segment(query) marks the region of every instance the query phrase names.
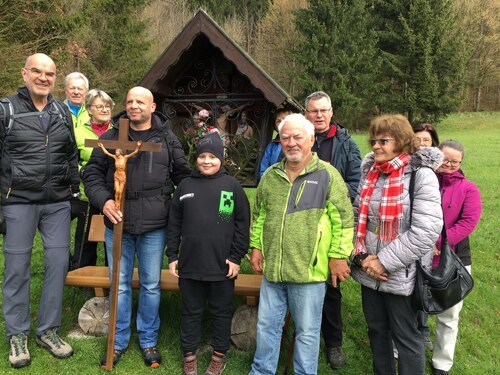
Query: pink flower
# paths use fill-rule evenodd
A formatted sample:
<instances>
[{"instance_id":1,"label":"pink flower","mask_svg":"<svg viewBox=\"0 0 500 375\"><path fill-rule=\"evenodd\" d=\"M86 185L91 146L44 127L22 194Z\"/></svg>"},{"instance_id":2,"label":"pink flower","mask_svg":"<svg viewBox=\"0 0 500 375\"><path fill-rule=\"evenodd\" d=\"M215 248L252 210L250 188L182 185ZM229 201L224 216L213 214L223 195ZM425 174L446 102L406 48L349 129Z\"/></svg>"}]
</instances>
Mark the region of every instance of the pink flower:
<instances>
[{"instance_id":1,"label":"pink flower","mask_svg":"<svg viewBox=\"0 0 500 375\"><path fill-rule=\"evenodd\" d=\"M207 119L210 115L208 110L204 109L199 111L199 117L203 119Z\"/></svg>"},{"instance_id":2,"label":"pink flower","mask_svg":"<svg viewBox=\"0 0 500 375\"><path fill-rule=\"evenodd\" d=\"M199 123L197 125L198 128L202 128L205 124L205 122L203 121L199 121Z\"/></svg>"}]
</instances>

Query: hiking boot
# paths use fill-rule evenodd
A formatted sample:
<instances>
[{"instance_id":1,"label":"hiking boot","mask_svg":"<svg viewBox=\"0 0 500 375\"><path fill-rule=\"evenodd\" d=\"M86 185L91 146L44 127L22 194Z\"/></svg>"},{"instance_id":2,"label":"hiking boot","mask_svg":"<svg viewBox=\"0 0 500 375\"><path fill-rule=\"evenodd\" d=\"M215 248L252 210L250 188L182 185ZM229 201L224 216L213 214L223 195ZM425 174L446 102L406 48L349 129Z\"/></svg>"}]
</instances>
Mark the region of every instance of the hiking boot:
<instances>
[{"instance_id":1,"label":"hiking boot","mask_svg":"<svg viewBox=\"0 0 500 375\"><path fill-rule=\"evenodd\" d=\"M191 355L183 358L183 375L198 375L197 363L197 359L195 355Z\"/></svg>"},{"instance_id":2,"label":"hiking boot","mask_svg":"<svg viewBox=\"0 0 500 375\"><path fill-rule=\"evenodd\" d=\"M118 363L121 358L121 357L125 352L128 349L126 348L122 350L116 349L114 349L113 356L113 367ZM102 368L105 368L107 363L107 354L105 354L101 359L100 364Z\"/></svg>"},{"instance_id":3,"label":"hiking boot","mask_svg":"<svg viewBox=\"0 0 500 375\"><path fill-rule=\"evenodd\" d=\"M52 354L55 358L62 359L72 356L74 352L71 346L60 338L60 337L57 333L57 329L49 329L41 336L36 336L36 341L37 345L44 348Z\"/></svg>"},{"instance_id":4,"label":"hiking boot","mask_svg":"<svg viewBox=\"0 0 500 375\"><path fill-rule=\"evenodd\" d=\"M19 368L24 367L29 365L31 361L27 343L28 340L26 335L23 333L11 336L10 341L9 362L13 368Z\"/></svg>"},{"instance_id":5,"label":"hiking boot","mask_svg":"<svg viewBox=\"0 0 500 375\"><path fill-rule=\"evenodd\" d=\"M156 368L160 366L162 359L161 355L159 351L156 347L148 347L150 348L146 348L142 349L142 353L146 366L150 367L151 368Z\"/></svg>"},{"instance_id":6,"label":"hiking boot","mask_svg":"<svg viewBox=\"0 0 500 375\"><path fill-rule=\"evenodd\" d=\"M433 375L448 375L448 371L441 370L439 369L435 369L434 367L433 371Z\"/></svg>"},{"instance_id":7,"label":"hiking boot","mask_svg":"<svg viewBox=\"0 0 500 375\"><path fill-rule=\"evenodd\" d=\"M330 365L332 369L339 369L344 367L346 363L346 358L341 347L330 347L332 348L327 348L327 357Z\"/></svg>"},{"instance_id":8,"label":"hiking boot","mask_svg":"<svg viewBox=\"0 0 500 375\"><path fill-rule=\"evenodd\" d=\"M214 354L213 354L211 358L211 361L205 373L205 375L218 375L222 374L225 368L226 364L226 360L225 356L218 356Z\"/></svg>"}]
</instances>

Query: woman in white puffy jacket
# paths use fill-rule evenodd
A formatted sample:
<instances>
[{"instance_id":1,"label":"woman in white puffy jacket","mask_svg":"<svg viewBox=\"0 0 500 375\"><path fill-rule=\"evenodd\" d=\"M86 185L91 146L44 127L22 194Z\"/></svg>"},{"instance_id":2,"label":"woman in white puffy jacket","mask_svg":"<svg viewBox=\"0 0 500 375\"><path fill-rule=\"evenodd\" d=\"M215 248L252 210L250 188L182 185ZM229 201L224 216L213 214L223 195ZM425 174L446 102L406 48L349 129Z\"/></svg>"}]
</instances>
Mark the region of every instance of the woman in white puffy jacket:
<instances>
[{"instance_id":1,"label":"woman in white puffy jacket","mask_svg":"<svg viewBox=\"0 0 500 375\"><path fill-rule=\"evenodd\" d=\"M355 246L352 257L352 277L362 285L362 307L368 327L368 333L373 356L373 374L396 374L393 352L393 342L399 352L398 375L423 375L425 371L425 352L422 338L417 325L417 310L413 308L411 301L415 280L415 261L420 260L426 267L430 267L434 246L442 227L442 215L438 182L434 170L442 161L442 153L432 148L419 150L411 125L403 115L383 115L372 120L369 132L372 151L362 162L362 177L354 205L356 225ZM414 179L413 205L411 210L409 189L412 174Z\"/></svg>"}]
</instances>

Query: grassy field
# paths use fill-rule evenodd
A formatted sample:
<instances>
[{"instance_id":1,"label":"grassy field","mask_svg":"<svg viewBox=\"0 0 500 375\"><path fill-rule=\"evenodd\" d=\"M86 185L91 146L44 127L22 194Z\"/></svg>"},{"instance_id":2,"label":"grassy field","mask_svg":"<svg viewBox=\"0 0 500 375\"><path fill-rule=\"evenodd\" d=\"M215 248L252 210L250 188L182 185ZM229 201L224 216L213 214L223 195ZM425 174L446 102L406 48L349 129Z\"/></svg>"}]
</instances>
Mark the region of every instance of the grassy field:
<instances>
[{"instance_id":1,"label":"grassy field","mask_svg":"<svg viewBox=\"0 0 500 375\"><path fill-rule=\"evenodd\" d=\"M500 307L498 289L499 273L498 268L499 248L496 236L500 227L498 191L500 164L500 113L483 113L473 114L466 113L449 116L436 127L442 140L452 138L462 142L467 150L462 168L467 177L478 185L482 195L484 210L479 226L471 238L475 289L466 300L461 315L459 336L452 374L498 374L499 358L497 345L500 341L499 320ZM106 372L100 369L98 364L106 346L106 338L92 338L68 339L75 349L75 356L59 362L34 344L34 329L43 273L43 253L38 237L32 260L31 308L32 330L30 337L30 348L32 363L29 367L18 370L11 369L8 362L8 345L6 340L0 340L0 374L101 374ZM181 374L179 341L180 299L179 294L163 293L160 313L162 321L159 346L164 358L162 366L156 370L149 370L143 364L135 333L131 339L129 350L113 372L117 374L145 374L150 373ZM335 371L339 375L347 374L354 375L371 373L371 356L367 336L367 330L360 304L360 289L358 284L350 279L343 288L344 349L349 361L344 369ZM76 327L79 310L85 301L85 296L78 288L66 288L64 299L63 324L61 330L63 336ZM229 352L226 374L240 375L248 372L254 354L233 349ZM209 337L205 328L199 366L202 372L208 363L210 353L207 348ZM364 154L368 151L366 134L356 134L355 138ZM322 350L318 374L334 373L328 366ZM5 329L3 319L0 317L0 336L4 336ZM0 268L3 273L3 257L0 257ZM278 372L283 374L283 358ZM428 370L430 374L430 353L428 352ZM235 297L235 307L242 302ZM434 328L434 318L428 321ZM207 317L205 327L210 323Z\"/></svg>"}]
</instances>

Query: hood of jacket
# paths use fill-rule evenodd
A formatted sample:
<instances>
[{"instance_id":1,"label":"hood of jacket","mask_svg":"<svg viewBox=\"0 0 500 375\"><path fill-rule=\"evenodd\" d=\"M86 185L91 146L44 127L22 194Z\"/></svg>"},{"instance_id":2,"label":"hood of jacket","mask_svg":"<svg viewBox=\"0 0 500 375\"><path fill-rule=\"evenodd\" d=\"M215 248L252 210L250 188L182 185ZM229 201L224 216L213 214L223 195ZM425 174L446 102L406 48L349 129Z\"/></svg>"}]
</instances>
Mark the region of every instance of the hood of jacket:
<instances>
[{"instance_id":1,"label":"hood of jacket","mask_svg":"<svg viewBox=\"0 0 500 375\"><path fill-rule=\"evenodd\" d=\"M436 148L426 148L418 150L413 155L412 153L409 165L412 170L416 170L422 167L427 167L436 170L442 163L444 156L440 150ZM375 162L374 153L370 151L364 158L361 164L361 170L363 175L366 175Z\"/></svg>"}]
</instances>

